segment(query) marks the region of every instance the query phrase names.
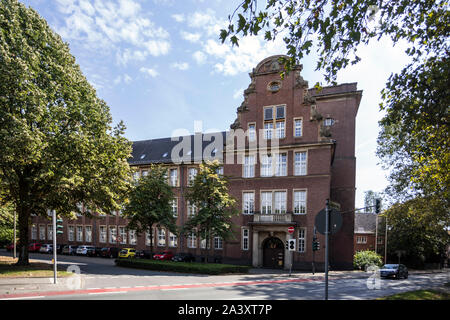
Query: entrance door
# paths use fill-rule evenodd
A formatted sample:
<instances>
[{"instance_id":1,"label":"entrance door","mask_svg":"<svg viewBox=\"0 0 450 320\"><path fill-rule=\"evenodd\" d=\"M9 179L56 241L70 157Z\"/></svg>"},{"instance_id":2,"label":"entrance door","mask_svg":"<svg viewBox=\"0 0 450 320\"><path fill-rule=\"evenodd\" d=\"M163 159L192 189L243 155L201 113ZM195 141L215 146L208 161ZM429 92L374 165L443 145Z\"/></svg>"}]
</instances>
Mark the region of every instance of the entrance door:
<instances>
[{"instance_id":1,"label":"entrance door","mask_svg":"<svg viewBox=\"0 0 450 320\"><path fill-rule=\"evenodd\" d=\"M283 242L278 238L274 237L270 237L265 240L263 244L263 267L270 268L283 268L284 264L284 249Z\"/></svg>"}]
</instances>

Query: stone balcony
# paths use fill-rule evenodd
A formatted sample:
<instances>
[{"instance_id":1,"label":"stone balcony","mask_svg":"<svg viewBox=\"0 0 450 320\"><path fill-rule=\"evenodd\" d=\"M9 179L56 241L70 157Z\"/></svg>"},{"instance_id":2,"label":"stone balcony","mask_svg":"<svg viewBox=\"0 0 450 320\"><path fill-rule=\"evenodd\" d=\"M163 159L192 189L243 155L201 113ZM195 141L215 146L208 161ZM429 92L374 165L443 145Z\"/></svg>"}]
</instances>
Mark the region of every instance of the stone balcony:
<instances>
[{"instance_id":1,"label":"stone balcony","mask_svg":"<svg viewBox=\"0 0 450 320\"><path fill-rule=\"evenodd\" d=\"M293 221L293 216L291 213L279 214L265 214L255 213L253 216L253 220L252 224L284 224L291 225L296 223L294 222Z\"/></svg>"}]
</instances>

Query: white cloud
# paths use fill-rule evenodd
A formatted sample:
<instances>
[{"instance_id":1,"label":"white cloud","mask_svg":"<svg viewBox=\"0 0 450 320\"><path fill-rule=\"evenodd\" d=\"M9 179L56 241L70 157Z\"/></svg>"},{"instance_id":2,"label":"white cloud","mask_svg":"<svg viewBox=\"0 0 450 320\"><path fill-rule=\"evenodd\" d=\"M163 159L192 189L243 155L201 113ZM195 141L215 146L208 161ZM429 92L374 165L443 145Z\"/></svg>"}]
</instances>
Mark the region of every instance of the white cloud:
<instances>
[{"instance_id":1,"label":"white cloud","mask_svg":"<svg viewBox=\"0 0 450 320\"><path fill-rule=\"evenodd\" d=\"M200 65L205 63L207 58L207 57L204 53L200 51L197 51L192 55L195 61Z\"/></svg>"},{"instance_id":2,"label":"white cloud","mask_svg":"<svg viewBox=\"0 0 450 320\"><path fill-rule=\"evenodd\" d=\"M176 62L176 63L171 64L171 67L177 69L181 70L182 71L189 69L189 64L185 62L181 63Z\"/></svg>"},{"instance_id":3,"label":"white cloud","mask_svg":"<svg viewBox=\"0 0 450 320\"><path fill-rule=\"evenodd\" d=\"M145 74L150 76L154 78L155 77L159 75L159 73L154 69L142 67L140 68L140 72L145 73Z\"/></svg>"},{"instance_id":4,"label":"white cloud","mask_svg":"<svg viewBox=\"0 0 450 320\"><path fill-rule=\"evenodd\" d=\"M124 74L124 78L123 79L126 84L129 84L132 80L131 76L127 75L129 74Z\"/></svg>"},{"instance_id":5,"label":"white cloud","mask_svg":"<svg viewBox=\"0 0 450 320\"><path fill-rule=\"evenodd\" d=\"M58 10L66 16L64 25L57 28L57 32L66 40L79 41L86 47L93 50L108 52L112 51L116 53L116 62L121 65L125 65L130 61L143 61L149 55L155 56L166 55L170 50L170 35L168 31L157 25L148 18L148 13L143 11L138 1L134 0L97 0L93 1L79 0L57 0Z\"/></svg>"},{"instance_id":6,"label":"white cloud","mask_svg":"<svg viewBox=\"0 0 450 320\"><path fill-rule=\"evenodd\" d=\"M180 23L185 21L185 17L184 14L174 14L171 16L175 21Z\"/></svg>"},{"instance_id":7,"label":"white cloud","mask_svg":"<svg viewBox=\"0 0 450 320\"><path fill-rule=\"evenodd\" d=\"M183 39L193 43L195 43L199 42L200 38L201 38L201 34L199 33L192 33L184 31L181 31L180 34Z\"/></svg>"}]
</instances>

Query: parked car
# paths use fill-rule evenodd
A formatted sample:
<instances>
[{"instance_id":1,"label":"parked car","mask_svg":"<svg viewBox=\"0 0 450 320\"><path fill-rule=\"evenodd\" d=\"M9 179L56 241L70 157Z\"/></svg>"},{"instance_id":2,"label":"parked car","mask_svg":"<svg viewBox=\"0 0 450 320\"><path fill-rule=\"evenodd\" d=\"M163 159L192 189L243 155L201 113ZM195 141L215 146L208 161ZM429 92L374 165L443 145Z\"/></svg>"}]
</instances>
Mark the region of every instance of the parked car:
<instances>
[{"instance_id":1,"label":"parked car","mask_svg":"<svg viewBox=\"0 0 450 320\"><path fill-rule=\"evenodd\" d=\"M42 245L40 244L42 243L30 243L28 247L28 251L31 252L39 252L40 249Z\"/></svg>"},{"instance_id":2,"label":"parked car","mask_svg":"<svg viewBox=\"0 0 450 320\"><path fill-rule=\"evenodd\" d=\"M79 255L87 255L88 251L90 248L94 248L95 247L84 245L80 245L82 246L78 246L76 250L76 254Z\"/></svg>"},{"instance_id":3,"label":"parked car","mask_svg":"<svg viewBox=\"0 0 450 320\"><path fill-rule=\"evenodd\" d=\"M97 247L89 247L87 251L87 256L94 257L100 256L101 252L101 249L103 248Z\"/></svg>"},{"instance_id":4,"label":"parked car","mask_svg":"<svg viewBox=\"0 0 450 320\"><path fill-rule=\"evenodd\" d=\"M140 250L136 251L136 253L135 257L137 258L146 259L151 259L152 257L151 251L149 250Z\"/></svg>"},{"instance_id":5,"label":"parked car","mask_svg":"<svg viewBox=\"0 0 450 320\"><path fill-rule=\"evenodd\" d=\"M132 248L125 248L121 249L118 255L119 258L134 258L136 253L136 249Z\"/></svg>"},{"instance_id":6,"label":"parked car","mask_svg":"<svg viewBox=\"0 0 450 320\"><path fill-rule=\"evenodd\" d=\"M172 259L173 261L182 262L193 262L195 261L195 257L190 253L177 253Z\"/></svg>"},{"instance_id":7,"label":"parked car","mask_svg":"<svg viewBox=\"0 0 450 320\"><path fill-rule=\"evenodd\" d=\"M53 251L53 245L49 244L44 244L40 247L39 252L42 253L52 253Z\"/></svg>"},{"instance_id":8,"label":"parked car","mask_svg":"<svg viewBox=\"0 0 450 320\"><path fill-rule=\"evenodd\" d=\"M12 243L6 246L7 253L8 252L10 252L14 250L14 243Z\"/></svg>"},{"instance_id":9,"label":"parked car","mask_svg":"<svg viewBox=\"0 0 450 320\"><path fill-rule=\"evenodd\" d=\"M163 252L156 254L153 257L153 259L158 260L171 260L173 257L174 256L172 252L168 251L163 251Z\"/></svg>"},{"instance_id":10,"label":"parked car","mask_svg":"<svg viewBox=\"0 0 450 320\"><path fill-rule=\"evenodd\" d=\"M66 245L63 247L62 254L67 255L74 255L76 254L77 246L71 245Z\"/></svg>"},{"instance_id":11,"label":"parked car","mask_svg":"<svg viewBox=\"0 0 450 320\"><path fill-rule=\"evenodd\" d=\"M119 248L113 247L105 247L101 249L100 255L101 257L112 258L118 258Z\"/></svg>"},{"instance_id":12,"label":"parked car","mask_svg":"<svg viewBox=\"0 0 450 320\"><path fill-rule=\"evenodd\" d=\"M391 277L396 277L394 278L399 279L403 276L406 280L408 277L408 271L407 267L402 264L385 264L380 270L380 277L386 278Z\"/></svg>"}]
</instances>

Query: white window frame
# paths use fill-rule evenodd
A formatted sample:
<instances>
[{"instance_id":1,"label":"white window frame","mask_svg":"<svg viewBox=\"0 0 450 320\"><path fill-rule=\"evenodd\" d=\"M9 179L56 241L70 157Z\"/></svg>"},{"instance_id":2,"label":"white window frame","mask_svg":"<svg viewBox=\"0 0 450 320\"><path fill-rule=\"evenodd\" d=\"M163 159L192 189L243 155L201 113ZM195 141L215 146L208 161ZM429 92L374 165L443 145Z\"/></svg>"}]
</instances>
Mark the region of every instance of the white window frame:
<instances>
[{"instance_id":1,"label":"white window frame","mask_svg":"<svg viewBox=\"0 0 450 320\"><path fill-rule=\"evenodd\" d=\"M303 118L294 118L293 121L293 133L294 137L298 138L303 136Z\"/></svg>"},{"instance_id":2,"label":"white window frame","mask_svg":"<svg viewBox=\"0 0 450 320\"><path fill-rule=\"evenodd\" d=\"M307 166L308 152L306 151L302 151L298 150L300 151L294 151L294 175L297 176L307 175Z\"/></svg>"},{"instance_id":3,"label":"white window frame","mask_svg":"<svg viewBox=\"0 0 450 320\"><path fill-rule=\"evenodd\" d=\"M277 153L279 154L275 154L275 162L276 160L275 167L275 176L287 176L287 167L288 157L287 153ZM283 160L284 158L284 162Z\"/></svg>"},{"instance_id":4,"label":"white window frame","mask_svg":"<svg viewBox=\"0 0 450 320\"><path fill-rule=\"evenodd\" d=\"M220 237L219 236L215 236L214 239L214 250L223 250L223 239Z\"/></svg>"},{"instance_id":5,"label":"white window frame","mask_svg":"<svg viewBox=\"0 0 450 320\"><path fill-rule=\"evenodd\" d=\"M165 228L158 228L157 231L157 235L158 239L157 244L158 247L166 247L166 232Z\"/></svg>"},{"instance_id":6,"label":"white window frame","mask_svg":"<svg viewBox=\"0 0 450 320\"><path fill-rule=\"evenodd\" d=\"M85 227L84 225L85 237L85 242L91 243L92 241L92 226L90 225L86 225Z\"/></svg>"},{"instance_id":7,"label":"white window frame","mask_svg":"<svg viewBox=\"0 0 450 320\"><path fill-rule=\"evenodd\" d=\"M174 197L176 198L172 199L171 204L171 208L173 216L173 217L177 218L178 216L178 197Z\"/></svg>"},{"instance_id":8,"label":"white window frame","mask_svg":"<svg viewBox=\"0 0 450 320\"><path fill-rule=\"evenodd\" d=\"M99 226L99 243L107 243L108 237L108 232L107 227L106 225L103 225Z\"/></svg>"},{"instance_id":9,"label":"white window frame","mask_svg":"<svg viewBox=\"0 0 450 320\"><path fill-rule=\"evenodd\" d=\"M243 191L242 194L242 202L243 206L242 210L243 214L248 215L252 215L254 214L255 206L255 192L253 191Z\"/></svg>"},{"instance_id":10,"label":"white window frame","mask_svg":"<svg viewBox=\"0 0 450 320\"><path fill-rule=\"evenodd\" d=\"M252 154L248 154L250 155L244 155L243 172L243 177L246 178L251 178L255 177L255 163L256 155Z\"/></svg>"},{"instance_id":11,"label":"white window frame","mask_svg":"<svg viewBox=\"0 0 450 320\"><path fill-rule=\"evenodd\" d=\"M242 228L242 250L247 251L249 250L250 244L250 235L249 228Z\"/></svg>"},{"instance_id":12,"label":"white window frame","mask_svg":"<svg viewBox=\"0 0 450 320\"><path fill-rule=\"evenodd\" d=\"M307 190L303 189L294 189L293 192L293 211L294 215L305 215L307 212Z\"/></svg>"},{"instance_id":13,"label":"white window frame","mask_svg":"<svg viewBox=\"0 0 450 320\"><path fill-rule=\"evenodd\" d=\"M197 239L196 232L192 232L188 235L187 242L187 247L189 248L193 248L193 249L197 248Z\"/></svg>"},{"instance_id":14,"label":"white window frame","mask_svg":"<svg viewBox=\"0 0 450 320\"><path fill-rule=\"evenodd\" d=\"M192 185L193 181L194 183L195 178L198 173L198 169L193 167L189 168L188 169L188 178L187 176L188 180L187 181L188 185Z\"/></svg>"},{"instance_id":15,"label":"white window frame","mask_svg":"<svg viewBox=\"0 0 450 320\"><path fill-rule=\"evenodd\" d=\"M129 244L132 245L137 245L137 239L136 230L129 230L128 232L129 240Z\"/></svg>"},{"instance_id":16,"label":"white window frame","mask_svg":"<svg viewBox=\"0 0 450 320\"><path fill-rule=\"evenodd\" d=\"M195 215L197 212L197 208L195 204L191 204L188 200L187 202L187 212L188 218L195 216Z\"/></svg>"},{"instance_id":17,"label":"white window frame","mask_svg":"<svg viewBox=\"0 0 450 320\"><path fill-rule=\"evenodd\" d=\"M306 228L299 228L298 233L298 247L297 249L299 253L305 253L306 251Z\"/></svg>"},{"instance_id":18,"label":"white window frame","mask_svg":"<svg viewBox=\"0 0 450 320\"><path fill-rule=\"evenodd\" d=\"M261 214L272 214L273 210L273 192L271 191L261 191L260 195L261 209Z\"/></svg>"},{"instance_id":19,"label":"white window frame","mask_svg":"<svg viewBox=\"0 0 450 320\"><path fill-rule=\"evenodd\" d=\"M39 240L46 240L45 236L46 236L45 224L44 226L44 224L40 224L39 227Z\"/></svg>"},{"instance_id":20,"label":"white window frame","mask_svg":"<svg viewBox=\"0 0 450 320\"><path fill-rule=\"evenodd\" d=\"M281 139L285 138L286 134L285 133L285 121L277 121L276 124L276 138Z\"/></svg>"},{"instance_id":21,"label":"white window frame","mask_svg":"<svg viewBox=\"0 0 450 320\"><path fill-rule=\"evenodd\" d=\"M177 185L178 187L178 169L176 168L170 168L169 171L170 186L176 187ZM171 174L174 173L176 174Z\"/></svg>"},{"instance_id":22,"label":"white window frame","mask_svg":"<svg viewBox=\"0 0 450 320\"><path fill-rule=\"evenodd\" d=\"M254 123L248 123L248 136L249 142L257 141L256 140L256 123L252 122Z\"/></svg>"},{"instance_id":23,"label":"white window frame","mask_svg":"<svg viewBox=\"0 0 450 320\"><path fill-rule=\"evenodd\" d=\"M169 247L170 247L174 248L178 246L178 239L177 235L171 232L169 232Z\"/></svg>"},{"instance_id":24,"label":"white window frame","mask_svg":"<svg viewBox=\"0 0 450 320\"><path fill-rule=\"evenodd\" d=\"M109 226L108 235L108 243L115 244L117 243L117 226ZM111 231L114 230L115 230L115 232Z\"/></svg>"},{"instance_id":25,"label":"white window frame","mask_svg":"<svg viewBox=\"0 0 450 320\"><path fill-rule=\"evenodd\" d=\"M75 240L75 226L73 225L68 225L68 241L70 242L74 242Z\"/></svg>"},{"instance_id":26,"label":"white window frame","mask_svg":"<svg viewBox=\"0 0 450 320\"><path fill-rule=\"evenodd\" d=\"M77 225L76 228L76 242L83 242L84 238L83 240L83 226L81 225Z\"/></svg>"},{"instance_id":27,"label":"white window frame","mask_svg":"<svg viewBox=\"0 0 450 320\"><path fill-rule=\"evenodd\" d=\"M285 214L287 209L286 210L287 196L287 192L285 191L279 190L273 192L274 206L273 204L274 209L274 211L273 209L274 214Z\"/></svg>"},{"instance_id":28,"label":"white window frame","mask_svg":"<svg viewBox=\"0 0 450 320\"><path fill-rule=\"evenodd\" d=\"M33 240L37 240L37 232L38 228L37 228L36 224L32 224L31 229L31 239Z\"/></svg>"},{"instance_id":29,"label":"white window frame","mask_svg":"<svg viewBox=\"0 0 450 320\"><path fill-rule=\"evenodd\" d=\"M50 224L48 224L47 227L47 240L51 241L52 239L53 241L53 226Z\"/></svg>"},{"instance_id":30,"label":"white window frame","mask_svg":"<svg viewBox=\"0 0 450 320\"><path fill-rule=\"evenodd\" d=\"M118 232L121 239L120 244L127 244L127 237L128 239L127 234L126 227L124 226L119 226L118 228Z\"/></svg>"},{"instance_id":31,"label":"white window frame","mask_svg":"<svg viewBox=\"0 0 450 320\"><path fill-rule=\"evenodd\" d=\"M270 156L267 154L262 154L261 157L261 161L260 176L263 177L269 177L273 176L273 157L271 154Z\"/></svg>"}]
</instances>

